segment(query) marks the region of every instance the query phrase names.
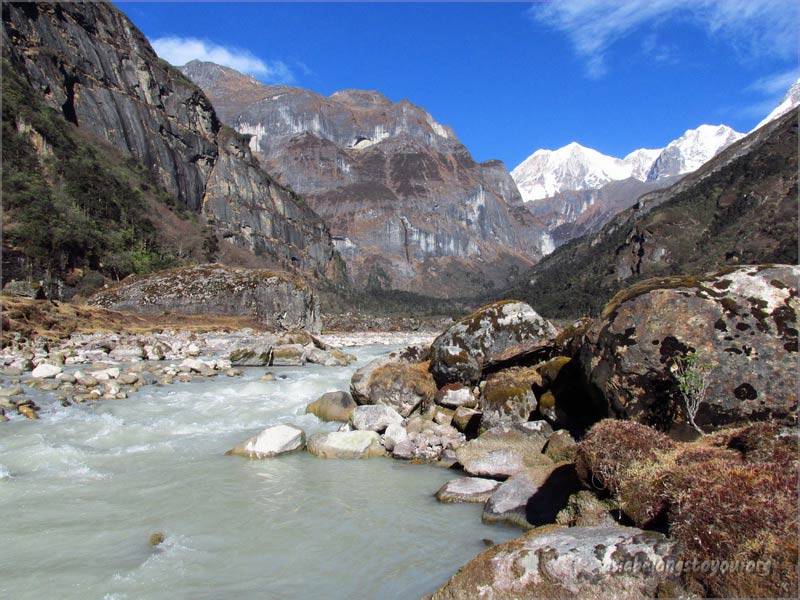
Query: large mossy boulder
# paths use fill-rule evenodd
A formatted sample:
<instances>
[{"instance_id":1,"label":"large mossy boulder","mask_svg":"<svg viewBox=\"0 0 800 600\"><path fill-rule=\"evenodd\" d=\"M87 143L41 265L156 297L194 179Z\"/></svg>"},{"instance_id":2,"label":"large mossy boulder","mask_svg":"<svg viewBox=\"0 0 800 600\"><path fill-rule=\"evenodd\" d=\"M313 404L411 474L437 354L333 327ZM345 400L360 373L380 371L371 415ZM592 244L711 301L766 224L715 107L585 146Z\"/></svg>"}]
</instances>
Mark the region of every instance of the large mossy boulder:
<instances>
[{"instance_id":1,"label":"large mossy boulder","mask_svg":"<svg viewBox=\"0 0 800 600\"><path fill-rule=\"evenodd\" d=\"M89 298L88 303L116 310L150 313L166 311L189 314L214 314L255 317L267 327L276 330L292 330L303 329L319 333L321 329L321 317L318 297L298 275L282 272L232 267L215 264L206 264L168 270L145 276L130 276L117 285L99 292Z\"/></svg>"},{"instance_id":2,"label":"large mossy boulder","mask_svg":"<svg viewBox=\"0 0 800 600\"><path fill-rule=\"evenodd\" d=\"M431 348L431 372L439 387L454 383L473 385L480 379L482 371L489 365L510 360L517 355L527 353L555 337L556 329L524 302L508 300L486 306L451 326L435 340Z\"/></svg>"},{"instance_id":3,"label":"large mossy boulder","mask_svg":"<svg viewBox=\"0 0 800 600\"><path fill-rule=\"evenodd\" d=\"M543 526L515 539L487 550L465 565L428 600L461 600L469 598L490 598L494 600L513 600L536 598L589 598L629 600L658 597L677 597L683 592L675 566L679 558L679 547L661 533L614 525L613 526L581 527ZM664 565L673 565L667 570Z\"/></svg>"},{"instance_id":4,"label":"large mossy boulder","mask_svg":"<svg viewBox=\"0 0 800 600\"><path fill-rule=\"evenodd\" d=\"M348 422L351 414L357 405L350 394L344 391L337 391L333 392L327 392L306 407L306 413L313 414L323 421L331 421Z\"/></svg>"},{"instance_id":5,"label":"large mossy boulder","mask_svg":"<svg viewBox=\"0 0 800 600\"><path fill-rule=\"evenodd\" d=\"M606 306L602 316L593 326L581 351L581 361L588 381L596 387L606 404L609 415L633 420L665 430L675 427L684 427L688 416L678 382L687 377L676 371L676 362L695 357L695 375L706 374L708 386L695 417L696 424L706 432L725 426L765 420L794 424L797 420L798 300L799 266L745 266L702 277L672 277L647 280L621 292Z\"/></svg>"}]
</instances>

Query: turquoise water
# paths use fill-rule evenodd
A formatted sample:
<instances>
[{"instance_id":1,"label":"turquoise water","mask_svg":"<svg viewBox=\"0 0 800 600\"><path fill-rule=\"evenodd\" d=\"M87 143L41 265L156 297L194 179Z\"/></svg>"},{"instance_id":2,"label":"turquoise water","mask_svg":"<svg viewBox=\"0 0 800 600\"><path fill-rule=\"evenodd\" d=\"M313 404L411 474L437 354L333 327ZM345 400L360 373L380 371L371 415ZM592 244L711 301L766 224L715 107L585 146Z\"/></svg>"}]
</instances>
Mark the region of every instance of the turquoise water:
<instances>
[{"instance_id":1,"label":"turquoise water","mask_svg":"<svg viewBox=\"0 0 800 600\"><path fill-rule=\"evenodd\" d=\"M432 496L443 483L461 473L382 458L363 461L322 460L302 452L261 462L223 455L227 449L271 424L294 423L310 433L335 427L304 414L305 406L327 390L347 389L353 369L390 347L355 348L360 363L346 368L303 367L270 369L282 380L259 382L264 369L248 369L243 377L215 379L163 387L149 386L125 400L42 410L40 421L17 420L0 424L0 502L3 532L0 547L0 597L19 599L156 599L160 598L365 599L413 599L430 593L483 548L485 537L499 543L520 534L514 529L480 524L481 505L441 505ZM165 542L154 549L148 541L154 531L164 532Z\"/></svg>"}]
</instances>

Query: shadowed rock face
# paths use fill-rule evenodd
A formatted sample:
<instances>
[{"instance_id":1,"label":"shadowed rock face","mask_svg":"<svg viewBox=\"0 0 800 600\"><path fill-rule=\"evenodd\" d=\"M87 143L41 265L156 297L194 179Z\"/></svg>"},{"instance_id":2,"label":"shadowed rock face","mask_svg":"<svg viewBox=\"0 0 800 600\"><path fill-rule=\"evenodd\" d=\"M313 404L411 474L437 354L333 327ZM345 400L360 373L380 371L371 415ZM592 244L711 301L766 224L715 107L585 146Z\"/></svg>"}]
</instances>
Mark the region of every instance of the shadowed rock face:
<instances>
[{"instance_id":1,"label":"shadowed rock face","mask_svg":"<svg viewBox=\"0 0 800 600\"><path fill-rule=\"evenodd\" d=\"M176 199L180 207L204 214L225 240L263 257L264 264L277 264L324 272L333 251L329 234L321 219L297 197L270 178L251 157L246 139L223 127L205 94L179 71L160 61L141 32L118 10L106 3L3 3L3 53L50 105L81 129L107 141L144 164Z\"/></svg>"},{"instance_id":2,"label":"shadowed rock face","mask_svg":"<svg viewBox=\"0 0 800 600\"><path fill-rule=\"evenodd\" d=\"M261 99L251 78L220 66L193 61L181 69L204 89L215 104L226 108L220 117L241 133L251 135L250 148L261 156L268 170L301 194L330 225L336 246L347 262L356 283L421 292L444 297L466 295L501 285L511 272L537 261L544 229L524 209L516 186L501 161L475 162L450 128L439 124L425 110L405 100L394 103L378 92L345 90L326 97L310 91L284 86L261 86Z\"/></svg>"}]
</instances>

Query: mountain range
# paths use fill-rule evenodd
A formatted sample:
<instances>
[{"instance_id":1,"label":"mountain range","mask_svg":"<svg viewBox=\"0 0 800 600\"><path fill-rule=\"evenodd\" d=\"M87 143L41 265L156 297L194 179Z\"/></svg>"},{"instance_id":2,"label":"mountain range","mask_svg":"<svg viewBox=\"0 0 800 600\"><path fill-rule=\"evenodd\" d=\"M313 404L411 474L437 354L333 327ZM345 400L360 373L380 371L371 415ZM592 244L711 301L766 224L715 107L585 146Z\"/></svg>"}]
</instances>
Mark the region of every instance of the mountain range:
<instances>
[{"instance_id":1,"label":"mountain range","mask_svg":"<svg viewBox=\"0 0 800 600\"><path fill-rule=\"evenodd\" d=\"M517 188L501 161L476 162L451 128L438 123L428 112L405 99L395 103L376 91L342 90L327 96L295 87L262 85L250 77L214 63L192 61L180 69L205 91L225 122L249 138L250 149L279 181L301 194L315 211L330 225L336 247L345 261L354 285L413 291L439 297L467 296L478 290L499 288L512 273L530 266L541 257L546 233L524 208Z\"/></svg>"},{"instance_id":2,"label":"mountain range","mask_svg":"<svg viewBox=\"0 0 800 600\"><path fill-rule=\"evenodd\" d=\"M113 279L201 260L294 271L318 285L355 290L400 290L444 299L496 295L521 275L535 272L542 257L579 236L595 237L635 206L654 206L699 174L725 172L708 166L737 148L769 148L762 131L776 131L773 122L798 102L796 85L766 125L746 138L724 126L700 126L659 150L641 149L619 160L574 143L555 151L537 151L510 174L501 161L476 162L454 131L408 100L392 101L377 91L343 90L327 96L288 86L267 86L251 77L212 63L193 61L178 69L159 59L142 33L113 5L106 3L3 3L3 282L16 278L50 279L52 296L64 299ZM748 256L734 247L732 256Z\"/></svg>"}]
</instances>

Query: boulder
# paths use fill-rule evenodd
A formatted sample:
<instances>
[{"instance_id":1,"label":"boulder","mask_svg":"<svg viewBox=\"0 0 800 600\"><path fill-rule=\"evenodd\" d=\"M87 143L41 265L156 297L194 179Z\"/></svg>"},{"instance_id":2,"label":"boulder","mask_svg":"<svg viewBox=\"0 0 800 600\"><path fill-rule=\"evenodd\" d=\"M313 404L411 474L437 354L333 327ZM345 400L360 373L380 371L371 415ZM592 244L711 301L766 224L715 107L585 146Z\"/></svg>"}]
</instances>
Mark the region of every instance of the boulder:
<instances>
[{"instance_id":1,"label":"boulder","mask_svg":"<svg viewBox=\"0 0 800 600\"><path fill-rule=\"evenodd\" d=\"M466 598L490 598L494 600L517 600L523 598L604 598L624 600L659 597L676 597L682 595L679 572L675 566L679 559L680 550L675 543L660 533L615 525L595 527L574 527L548 526L533 530L516 539L490 548L465 565L428 600L462 600Z\"/></svg>"},{"instance_id":2,"label":"boulder","mask_svg":"<svg viewBox=\"0 0 800 600\"><path fill-rule=\"evenodd\" d=\"M351 380L351 392L355 401L359 404L381 404L393 407L402 417L408 417L417 407L431 405L437 390L428 369L427 363L410 363L389 361L379 358L355 372Z\"/></svg>"},{"instance_id":3,"label":"boulder","mask_svg":"<svg viewBox=\"0 0 800 600\"><path fill-rule=\"evenodd\" d=\"M527 422L531 415L537 409L537 399L532 389L533 385L541 380L536 370L529 368L512 368L492 374L488 377L482 390L479 402L479 408L483 414L481 426L486 429L499 425Z\"/></svg>"},{"instance_id":4,"label":"boulder","mask_svg":"<svg viewBox=\"0 0 800 600\"><path fill-rule=\"evenodd\" d=\"M435 340L431 347L431 371L439 387L453 383L472 385L478 382L483 369L491 363L512 358L516 353L527 352L533 347L544 344L556 335L555 327L540 316L528 305L520 301L507 300L484 307L453 325Z\"/></svg>"},{"instance_id":5,"label":"boulder","mask_svg":"<svg viewBox=\"0 0 800 600\"><path fill-rule=\"evenodd\" d=\"M370 458L384 455L384 450L380 443L380 437L378 433L371 431L339 431L327 433L318 433L313 435L308 439L307 448L312 455L323 458L340 458L353 459Z\"/></svg>"},{"instance_id":6,"label":"boulder","mask_svg":"<svg viewBox=\"0 0 800 600\"><path fill-rule=\"evenodd\" d=\"M525 528L554 523L558 514L566 506L570 496L581 488L573 465L563 463L558 465L546 465L522 470L501 484L488 500L484 508L482 518L485 523L503 522Z\"/></svg>"},{"instance_id":7,"label":"boulder","mask_svg":"<svg viewBox=\"0 0 800 600\"><path fill-rule=\"evenodd\" d=\"M469 437L473 437L477 435L479 429L482 413L479 411L461 406L454 411L452 423L455 428Z\"/></svg>"},{"instance_id":8,"label":"boulder","mask_svg":"<svg viewBox=\"0 0 800 600\"><path fill-rule=\"evenodd\" d=\"M577 451L577 444L575 440L567 430L558 430L551 435L544 450L545 454L555 462L575 462Z\"/></svg>"},{"instance_id":9,"label":"boulder","mask_svg":"<svg viewBox=\"0 0 800 600\"><path fill-rule=\"evenodd\" d=\"M408 441L409 437L407 432L401 423L392 423L387 427L383 437L383 444L387 451L392 452L398 445Z\"/></svg>"},{"instance_id":10,"label":"boulder","mask_svg":"<svg viewBox=\"0 0 800 600\"><path fill-rule=\"evenodd\" d=\"M309 344L306 348L306 356L308 363L317 364L324 366L347 366L356 360L355 356L346 354L336 349L328 350L324 350Z\"/></svg>"},{"instance_id":11,"label":"boulder","mask_svg":"<svg viewBox=\"0 0 800 600\"><path fill-rule=\"evenodd\" d=\"M457 459L467 473L472 475L502 479L509 477L527 468L552 464L552 460L541 452L548 438L542 433L528 431L520 426L498 426L483 433L477 438L467 442L456 451Z\"/></svg>"},{"instance_id":12,"label":"boulder","mask_svg":"<svg viewBox=\"0 0 800 600\"><path fill-rule=\"evenodd\" d=\"M729 425L765 420L796 424L798 394L796 377L798 342L797 312L800 307L797 285L800 266L743 266L703 277L668 277L644 281L617 294L589 332L580 357L587 378L600 392L609 416L634 420L663 430L685 428L689 416L680 389L676 361L696 356L695 375L706 377L708 386L694 418L698 427L707 432Z\"/></svg>"},{"instance_id":13,"label":"boulder","mask_svg":"<svg viewBox=\"0 0 800 600\"><path fill-rule=\"evenodd\" d=\"M145 357L144 349L138 345L120 345L111 350L109 356L116 361L127 362L141 360Z\"/></svg>"},{"instance_id":14,"label":"boulder","mask_svg":"<svg viewBox=\"0 0 800 600\"><path fill-rule=\"evenodd\" d=\"M349 420L352 427L356 430L361 430L374 431L380 433L386 430L389 425L402 423L403 417L396 411L390 407L385 405L365 405L361 406L356 406L351 413Z\"/></svg>"},{"instance_id":15,"label":"boulder","mask_svg":"<svg viewBox=\"0 0 800 600\"><path fill-rule=\"evenodd\" d=\"M470 502L477 503L483 503L487 501L492 494L498 487L500 483L494 480L474 477L464 477L452 480L446 483L440 488L436 494L437 500L444 503Z\"/></svg>"},{"instance_id":16,"label":"boulder","mask_svg":"<svg viewBox=\"0 0 800 600\"><path fill-rule=\"evenodd\" d=\"M458 384L449 384L440 389L436 394L435 399L435 403L445 407L455 409L459 407L475 408L477 405L477 400L474 395L471 388Z\"/></svg>"},{"instance_id":17,"label":"boulder","mask_svg":"<svg viewBox=\"0 0 800 600\"><path fill-rule=\"evenodd\" d=\"M581 490L570 496L566 506L556 515L556 523L572 527L577 526L591 526L612 525L616 523L609 512L617 507L609 500L600 500L593 492L586 490Z\"/></svg>"},{"instance_id":18,"label":"boulder","mask_svg":"<svg viewBox=\"0 0 800 600\"><path fill-rule=\"evenodd\" d=\"M302 449L305 445L306 438L303 430L294 426L282 424L268 428L231 449L225 454L244 456L250 458L267 458Z\"/></svg>"},{"instance_id":19,"label":"boulder","mask_svg":"<svg viewBox=\"0 0 800 600\"><path fill-rule=\"evenodd\" d=\"M118 285L99 292L89 299L87 303L117 310L127 310L137 312L160 312L167 311L188 314L217 314L255 317L268 329L285 331L303 329L319 333L321 329L321 318L318 298L307 284L299 277L290 273L232 267L215 264L205 264L162 271L149 276L129 278Z\"/></svg>"},{"instance_id":20,"label":"boulder","mask_svg":"<svg viewBox=\"0 0 800 600\"><path fill-rule=\"evenodd\" d=\"M272 347L268 345L251 348L238 348L230 353L228 358L233 366L241 367L248 366L266 366L270 364Z\"/></svg>"},{"instance_id":21,"label":"boulder","mask_svg":"<svg viewBox=\"0 0 800 600\"><path fill-rule=\"evenodd\" d=\"M5 284L2 289L2 295L7 296L25 298L36 300L42 300L47 297L41 283L28 280L12 280Z\"/></svg>"},{"instance_id":22,"label":"boulder","mask_svg":"<svg viewBox=\"0 0 800 600\"><path fill-rule=\"evenodd\" d=\"M344 391L326 392L316 400L308 405L306 409L306 413L313 414L323 421L331 421L348 422L351 414L357 405L350 394Z\"/></svg>"},{"instance_id":23,"label":"boulder","mask_svg":"<svg viewBox=\"0 0 800 600\"><path fill-rule=\"evenodd\" d=\"M64 370L61 366L48 363L41 363L35 367L31 373L31 377L38 379L54 378L58 374L59 374Z\"/></svg>"},{"instance_id":24,"label":"boulder","mask_svg":"<svg viewBox=\"0 0 800 600\"><path fill-rule=\"evenodd\" d=\"M194 372L204 376L211 376L215 374L215 370L205 362L201 360L193 358L186 358L180 365L181 369L185 368L192 372Z\"/></svg>"},{"instance_id":25,"label":"boulder","mask_svg":"<svg viewBox=\"0 0 800 600\"><path fill-rule=\"evenodd\" d=\"M304 346L299 344L287 344L273 347L271 361L271 366L302 366L306 361L306 351Z\"/></svg>"}]
</instances>

